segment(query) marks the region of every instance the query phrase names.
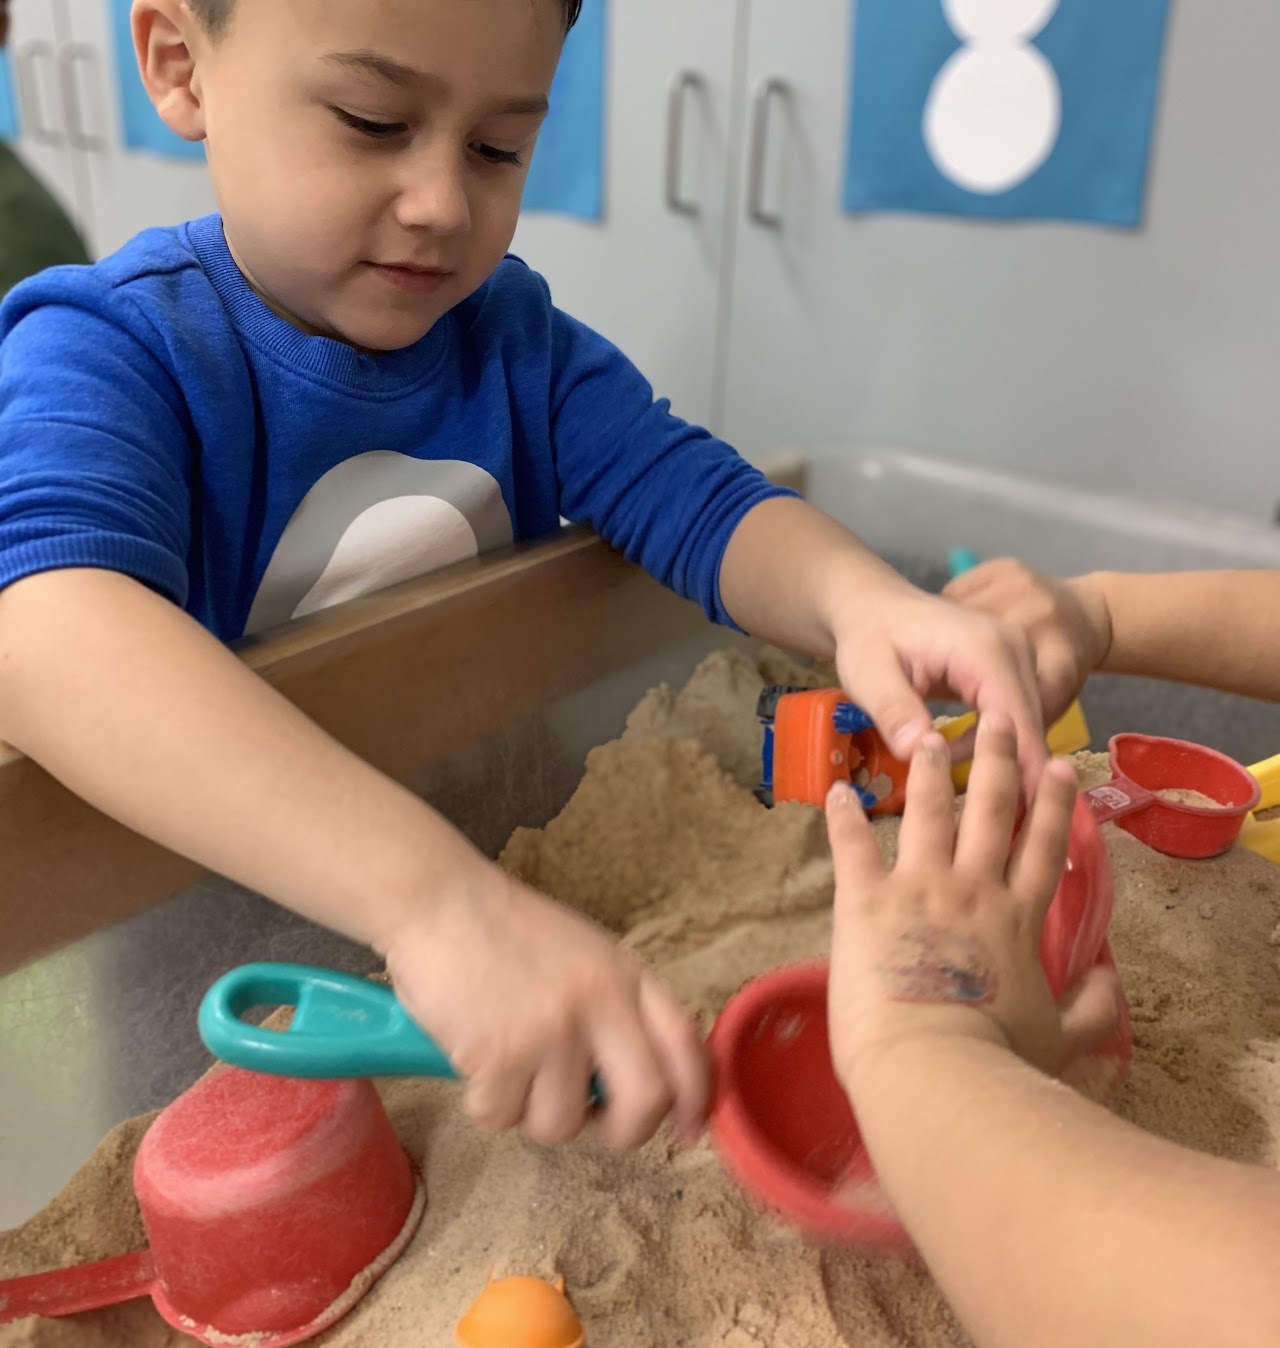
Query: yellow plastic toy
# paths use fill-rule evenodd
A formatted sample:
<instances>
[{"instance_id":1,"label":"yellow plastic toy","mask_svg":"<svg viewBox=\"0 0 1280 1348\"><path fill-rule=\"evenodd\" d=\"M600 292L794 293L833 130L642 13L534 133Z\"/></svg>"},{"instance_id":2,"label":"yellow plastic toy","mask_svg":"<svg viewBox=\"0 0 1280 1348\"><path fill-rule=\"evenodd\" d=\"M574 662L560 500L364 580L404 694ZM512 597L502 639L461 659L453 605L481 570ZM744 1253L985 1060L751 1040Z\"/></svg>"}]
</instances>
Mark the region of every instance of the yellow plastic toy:
<instances>
[{"instance_id":1,"label":"yellow plastic toy","mask_svg":"<svg viewBox=\"0 0 1280 1348\"><path fill-rule=\"evenodd\" d=\"M1064 714L1046 731L1046 745L1053 755L1067 755L1088 747L1090 740L1090 732L1079 702L1073 702ZM956 740L977 722L977 713L971 712L939 726L939 732L949 741ZM956 791L966 790L972 763L967 761L953 764L952 779Z\"/></svg>"},{"instance_id":2,"label":"yellow plastic toy","mask_svg":"<svg viewBox=\"0 0 1280 1348\"><path fill-rule=\"evenodd\" d=\"M490 1282L456 1326L455 1339L460 1348L582 1348L585 1338L583 1326L568 1301L562 1276L550 1282L538 1277L514 1276Z\"/></svg>"},{"instance_id":3,"label":"yellow plastic toy","mask_svg":"<svg viewBox=\"0 0 1280 1348\"><path fill-rule=\"evenodd\" d=\"M1256 815L1280 805L1280 754L1250 767L1249 771L1260 784L1263 793L1254 814L1245 819L1239 840L1242 845L1271 861L1280 864L1280 819L1259 822Z\"/></svg>"}]
</instances>

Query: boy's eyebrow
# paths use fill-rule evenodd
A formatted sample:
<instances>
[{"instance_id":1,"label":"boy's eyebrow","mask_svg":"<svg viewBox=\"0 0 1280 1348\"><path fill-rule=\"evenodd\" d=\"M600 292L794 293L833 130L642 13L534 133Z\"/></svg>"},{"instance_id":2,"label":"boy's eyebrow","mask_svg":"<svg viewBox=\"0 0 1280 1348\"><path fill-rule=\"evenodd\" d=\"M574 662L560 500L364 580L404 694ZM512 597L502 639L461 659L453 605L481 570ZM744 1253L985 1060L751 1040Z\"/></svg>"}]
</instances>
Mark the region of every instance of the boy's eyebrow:
<instances>
[{"instance_id":1,"label":"boy's eyebrow","mask_svg":"<svg viewBox=\"0 0 1280 1348\"><path fill-rule=\"evenodd\" d=\"M324 59L362 73L374 74L400 87L409 87L426 83L438 82L435 77L405 65L373 50L363 49L354 51L330 53ZM549 103L544 94L502 100L495 109L501 113L515 115L543 115L548 111Z\"/></svg>"}]
</instances>

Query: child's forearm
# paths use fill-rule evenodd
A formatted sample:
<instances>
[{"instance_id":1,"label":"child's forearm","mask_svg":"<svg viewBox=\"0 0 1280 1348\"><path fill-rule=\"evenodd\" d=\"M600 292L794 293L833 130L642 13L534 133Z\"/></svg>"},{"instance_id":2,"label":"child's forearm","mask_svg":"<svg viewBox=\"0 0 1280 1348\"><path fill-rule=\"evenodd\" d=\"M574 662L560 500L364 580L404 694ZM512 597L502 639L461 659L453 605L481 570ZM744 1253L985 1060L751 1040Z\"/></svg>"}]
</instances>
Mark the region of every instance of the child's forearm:
<instances>
[{"instance_id":1,"label":"child's forearm","mask_svg":"<svg viewBox=\"0 0 1280 1348\"><path fill-rule=\"evenodd\" d=\"M1112 672L1144 675L1207 686L1270 700L1280 698L1280 570L1253 570L1158 574L1096 573L1073 583L1092 588L1103 597L1111 616L1111 647L1100 668Z\"/></svg>"},{"instance_id":2,"label":"child's forearm","mask_svg":"<svg viewBox=\"0 0 1280 1348\"><path fill-rule=\"evenodd\" d=\"M744 517L728 543L720 568L720 597L736 624L754 635L825 659L834 655L838 634L832 629L842 607L847 611L878 592L887 591L899 596L911 586L844 527L803 501L783 496L760 503Z\"/></svg>"},{"instance_id":3,"label":"child's forearm","mask_svg":"<svg viewBox=\"0 0 1280 1348\"><path fill-rule=\"evenodd\" d=\"M1280 1244L1280 1175L1193 1153L1141 1132L1035 1070L992 1041L963 1037L920 1036L883 1049L848 1080L867 1144L884 1187L944 1291L983 1348L1180 1347L1268 1348L1280 1342L1280 1288L1276 1262Z\"/></svg>"},{"instance_id":4,"label":"child's forearm","mask_svg":"<svg viewBox=\"0 0 1280 1348\"><path fill-rule=\"evenodd\" d=\"M384 952L393 931L425 910L430 895L459 879L481 859L460 835L415 797L347 751L240 663L225 647L174 606L127 577L97 570L64 570L32 576L0 594L0 738L10 741L94 806L161 844Z\"/></svg>"}]
</instances>

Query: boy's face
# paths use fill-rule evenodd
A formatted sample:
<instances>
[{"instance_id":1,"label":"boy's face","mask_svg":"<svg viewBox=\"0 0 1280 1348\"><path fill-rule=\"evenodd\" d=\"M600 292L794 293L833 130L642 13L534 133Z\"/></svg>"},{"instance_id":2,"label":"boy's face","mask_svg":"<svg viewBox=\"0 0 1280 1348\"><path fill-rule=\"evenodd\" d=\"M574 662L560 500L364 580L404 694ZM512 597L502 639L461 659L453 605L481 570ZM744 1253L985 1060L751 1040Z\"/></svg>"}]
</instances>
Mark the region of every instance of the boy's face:
<instances>
[{"instance_id":1,"label":"boy's face","mask_svg":"<svg viewBox=\"0 0 1280 1348\"><path fill-rule=\"evenodd\" d=\"M232 254L253 286L275 310L305 329L372 350L396 350L419 340L443 314L473 292L496 267L512 240L529 161L564 38L562 0L238 0L228 29L215 40L183 23L195 62L192 86L207 142L209 165Z\"/></svg>"}]
</instances>

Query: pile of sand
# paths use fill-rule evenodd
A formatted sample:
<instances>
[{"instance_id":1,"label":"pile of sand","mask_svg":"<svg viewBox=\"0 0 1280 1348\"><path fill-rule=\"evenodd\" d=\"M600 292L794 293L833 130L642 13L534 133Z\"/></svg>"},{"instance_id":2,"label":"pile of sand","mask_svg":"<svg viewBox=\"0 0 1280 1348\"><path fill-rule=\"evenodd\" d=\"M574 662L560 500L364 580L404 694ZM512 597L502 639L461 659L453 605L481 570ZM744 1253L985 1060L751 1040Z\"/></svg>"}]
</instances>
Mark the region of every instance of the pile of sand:
<instances>
[{"instance_id":1,"label":"pile of sand","mask_svg":"<svg viewBox=\"0 0 1280 1348\"><path fill-rule=\"evenodd\" d=\"M334 1348L445 1348L458 1318L492 1273L562 1274L593 1348L854 1348L941 1348L968 1342L926 1274L905 1262L812 1247L741 1197L706 1144L681 1154L660 1138L638 1153L618 1158L590 1139L558 1151L541 1150L517 1136L489 1137L474 1130L456 1110L456 1086L402 1079L385 1086L384 1097L403 1143L428 1177L429 1207L422 1228L405 1256L351 1318L318 1341ZM518 830L503 853L503 864L547 892L592 914L660 968L677 993L709 1019L747 977L782 962L826 953L832 873L821 818L810 808L788 805L767 812L751 795L759 746L754 701L766 676L750 657L726 651L705 661L681 694L656 689L635 709L623 738L591 753L581 787L559 817L541 831ZM1170 860L1107 828L1117 887L1112 942L1132 1006L1137 1057L1117 1107L1137 1123L1177 1141L1238 1159L1280 1165L1280 874L1243 850L1200 864ZM146 1119L118 1128L50 1207L23 1228L0 1237L0 1272L17 1274L121 1252L143 1243L127 1169ZM167 1328L146 1302L65 1322L30 1321L0 1330L2 1346L108 1345L153 1348L192 1342ZM810 678L771 655L765 667L768 681ZM1105 759L1082 755L1082 773L1091 781L1104 775ZM897 822L877 825L883 848L892 852Z\"/></svg>"}]
</instances>

